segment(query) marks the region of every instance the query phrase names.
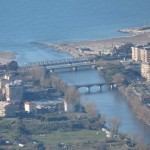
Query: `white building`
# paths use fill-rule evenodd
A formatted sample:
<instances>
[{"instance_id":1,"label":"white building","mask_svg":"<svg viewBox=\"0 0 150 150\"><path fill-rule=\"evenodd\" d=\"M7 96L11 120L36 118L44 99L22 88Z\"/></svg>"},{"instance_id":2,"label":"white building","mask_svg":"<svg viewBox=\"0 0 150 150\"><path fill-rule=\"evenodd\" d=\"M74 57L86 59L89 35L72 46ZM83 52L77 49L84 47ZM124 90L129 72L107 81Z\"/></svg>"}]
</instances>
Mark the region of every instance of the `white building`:
<instances>
[{"instance_id":1,"label":"white building","mask_svg":"<svg viewBox=\"0 0 150 150\"><path fill-rule=\"evenodd\" d=\"M25 111L29 113L32 113L37 111L36 105L37 106L34 102L25 102L24 105Z\"/></svg>"},{"instance_id":2,"label":"white building","mask_svg":"<svg viewBox=\"0 0 150 150\"><path fill-rule=\"evenodd\" d=\"M74 104L70 103L69 103L66 101L64 101L64 111L67 112L74 112L75 108L74 109Z\"/></svg>"}]
</instances>

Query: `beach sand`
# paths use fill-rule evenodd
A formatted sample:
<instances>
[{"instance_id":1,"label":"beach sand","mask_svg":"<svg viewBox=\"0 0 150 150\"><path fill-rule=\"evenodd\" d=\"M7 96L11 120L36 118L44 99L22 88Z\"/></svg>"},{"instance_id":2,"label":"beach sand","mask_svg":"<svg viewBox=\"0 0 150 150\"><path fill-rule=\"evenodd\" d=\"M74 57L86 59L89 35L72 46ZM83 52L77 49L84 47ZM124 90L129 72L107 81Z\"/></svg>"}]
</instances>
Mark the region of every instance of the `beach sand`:
<instances>
[{"instance_id":1,"label":"beach sand","mask_svg":"<svg viewBox=\"0 0 150 150\"><path fill-rule=\"evenodd\" d=\"M0 51L0 62L1 64L5 64L13 60L14 59L15 59L17 53L12 51Z\"/></svg>"},{"instance_id":2,"label":"beach sand","mask_svg":"<svg viewBox=\"0 0 150 150\"><path fill-rule=\"evenodd\" d=\"M59 51L68 53L74 56L84 55L85 54L81 54L76 48L84 47L89 48L94 51L93 52L93 53L97 53L99 51L103 52L107 52L111 51L114 47L118 47L122 45L123 44L127 43L131 43L141 45L141 44L144 45L150 42L150 33L145 33L143 34L135 35L127 37L123 37L107 39L103 40L87 41L74 42L58 43L43 43L47 46L53 47L54 49Z\"/></svg>"}]
</instances>

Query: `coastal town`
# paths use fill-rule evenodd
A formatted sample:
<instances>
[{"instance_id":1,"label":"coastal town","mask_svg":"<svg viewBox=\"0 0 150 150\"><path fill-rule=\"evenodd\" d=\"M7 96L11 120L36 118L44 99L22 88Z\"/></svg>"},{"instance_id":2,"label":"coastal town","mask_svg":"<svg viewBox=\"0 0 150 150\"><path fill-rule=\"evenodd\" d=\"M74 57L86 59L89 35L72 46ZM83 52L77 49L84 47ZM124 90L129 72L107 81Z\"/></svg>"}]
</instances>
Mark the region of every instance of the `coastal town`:
<instances>
[{"instance_id":1,"label":"coastal town","mask_svg":"<svg viewBox=\"0 0 150 150\"><path fill-rule=\"evenodd\" d=\"M74 134L74 131L83 132L88 138L84 137L84 141L80 143L79 147L75 144L68 144L64 142L63 137L54 144L56 149L84 149L92 148L95 149L118 149L126 147L129 149L133 150L139 146L137 141L136 141L127 135L119 132L119 127L120 121L116 118L112 118L109 123L110 127L106 126L105 115L98 113L95 105L91 103L82 104L77 86L70 86L63 80L58 77L53 68L48 68L46 63L42 62L36 64L19 66L17 62L13 60L10 61L0 64L0 115L1 119L0 128L2 129L0 132L0 141L2 148L6 148L10 149L14 148L29 149L46 149L52 149L51 145L46 142L51 135L58 134L58 131L63 133L68 131ZM143 33L134 36L117 39L112 39L107 41L76 42L78 43L55 43L57 44L39 43L46 46L51 46L57 50L62 52L66 52L72 55L76 58L75 65L69 60L66 65L76 71L78 66L85 65L101 72L105 76L106 80L114 85L111 89L119 91L127 97L127 101L131 106L136 117L150 127L150 62L150 37L149 32ZM61 65L59 64L55 69L59 69ZM144 150L149 150L146 145ZM52 67L56 65L50 64Z\"/></svg>"}]
</instances>

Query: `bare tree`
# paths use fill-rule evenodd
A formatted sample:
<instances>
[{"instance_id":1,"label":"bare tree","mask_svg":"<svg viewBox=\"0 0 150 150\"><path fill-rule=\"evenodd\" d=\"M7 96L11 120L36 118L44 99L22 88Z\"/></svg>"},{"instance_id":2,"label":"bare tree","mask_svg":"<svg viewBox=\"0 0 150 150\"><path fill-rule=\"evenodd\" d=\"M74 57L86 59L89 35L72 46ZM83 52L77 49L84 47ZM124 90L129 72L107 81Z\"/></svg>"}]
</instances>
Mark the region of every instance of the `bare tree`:
<instances>
[{"instance_id":1,"label":"bare tree","mask_svg":"<svg viewBox=\"0 0 150 150\"><path fill-rule=\"evenodd\" d=\"M33 80L40 80L41 78L45 78L46 73L46 69L42 67L34 65L34 66L31 67L28 73L30 73L30 74L33 78Z\"/></svg>"},{"instance_id":2,"label":"bare tree","mask_svg":"<svg viewBox=\"0 0 150 150\"><path fill-rule=\"evenodd\" d=\"M117 84L119 84L123 82L125 78L126 77L122 74L120 73L115 74L113 77L112 77L114 82Z\"/></svg>"},{"instance_id":3,"label":"bare tree","mask_svg":"<svg viewBox=\"0 0 150 150\"><path fill-rule=\"evenodd\" d=\"M104 115L100 117L99 121L100 125L104 125L106 122L106 116Z\"/></svg>"},{"instance_id":4,"label":"bare tree","mask_svg":"<svg viewBox=\"0 0 150 150\"><path fill-rule=\"evenodd\" d=\"M53 87L56 88L60 88L60 82L61 82L60 78L54 75L52 75L51 78L51 82Z\"/></svg>"},{"instance_id":5,"label":"bare tree","mask_svg":"<svg viewBox=\"0 0 150 150\"><path fill-rule=\"evenodd\" d=\"M73 86L72 86L68 88L67 89L65 93L65 100L70 103L75 104L80 103L80 95L76 88Z\"/></svg>"},{"instance_id":6,"label":"bare tree","mask_svg":"<svg viewBox=\"0 0 150 150\"><path fill-rule=\"evenodd\" d=\"M61 80L60 83L60 89L63 93L64 92L67 90L68 86L66 82L66 81Z\"/></svg>"},{"instance_id":7,"label":"bare tree","mask_svg":"<svg viewBox=\"0 0 150 150\"><path fill-rule=\"evenodd\" d=\"M98 111L94 103L92 103L90 102L86 104L85 107L86 112L88 113L90 117L95 118L98 116Z\"/></svg>"},{"instance_id":8,"label":"bare tree","mask_svg":"<svg viewBox=\"0 0 150 150\"><path fill-rule=\"evenodd\" d=\"M51 82L50 78L41 78L40 80L40 84L42 88L46 88L51 87Z\"/></svg>"},{"instance_id":9,"label":"bare tree","mask_svg":"<svg viewBox=\"0 0 150 150\"><path fill-rule=\"evenodd\" d=\"M119 119L116 117L114 117L110 119L109 123L110 129L113 133L117 133L121 124Z\"/></svg>"}]
</instances>

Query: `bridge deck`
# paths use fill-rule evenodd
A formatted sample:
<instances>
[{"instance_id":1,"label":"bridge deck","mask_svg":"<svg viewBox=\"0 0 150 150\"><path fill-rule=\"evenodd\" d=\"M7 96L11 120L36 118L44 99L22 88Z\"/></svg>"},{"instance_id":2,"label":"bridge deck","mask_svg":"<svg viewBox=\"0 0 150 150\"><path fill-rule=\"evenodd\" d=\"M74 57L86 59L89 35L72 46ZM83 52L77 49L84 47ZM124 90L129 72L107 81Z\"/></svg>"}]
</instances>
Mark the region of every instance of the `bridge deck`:
<instances>
[{"instance_id":1,"label":"bridge deck","mask_svg":"<svg viewBox=\"0 0 150 150\"><path fill-rule=\"evenodd\" d=\"M52 69L56 69L69 68L78 67L82 66L86 66L97 65L97 63L80 63L76 64L68 64L64 65L50 66L46 68L50 70Z\"/></svg>"}]
</instances>

